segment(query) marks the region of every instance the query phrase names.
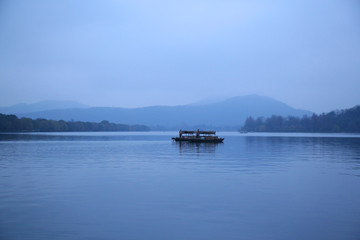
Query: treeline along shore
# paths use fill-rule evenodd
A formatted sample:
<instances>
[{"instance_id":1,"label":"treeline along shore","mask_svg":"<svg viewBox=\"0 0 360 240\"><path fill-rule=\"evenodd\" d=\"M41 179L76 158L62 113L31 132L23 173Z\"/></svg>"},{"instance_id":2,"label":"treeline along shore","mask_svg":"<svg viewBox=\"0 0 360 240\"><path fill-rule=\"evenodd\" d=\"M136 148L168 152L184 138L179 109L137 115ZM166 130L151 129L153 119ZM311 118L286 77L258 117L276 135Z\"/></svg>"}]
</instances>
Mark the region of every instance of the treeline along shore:
<instances>
[{"instance_id":1,"label":"treeline along shore","mask_svg":"<svg viewBox=\"0 0 360 240\"><path fill-rule=\"evenodd\" d=\"M301 132L324 133L360 133L360 105L349 109L333 111L326 114L325 113L318 115L314 113L311 117L305 116L301 118L295 117L289 117L285 118L280 116L274 116L267 118L260 117L256 119L249 117L246 120L244 125L241 129L241 131L254 132Z\"/></svg>"},{"instance_id":2,"label":"treeline along shore","mask_svg":"<svg viewBox=\"0 0 360 240\"><path fill-rule=\"evenodd\" d=\"M268 118L262 117L256 118L248 117L240 131L253 132L298 132L321 133L360 133L360 105L349 109L333 111L317 115L298 117L286 117L274 115ZM112 123L108 121L104 120L98 123L93 122L54 120L49 120L41 118L36 119L26 118L19 118L15 115L0 114L0 132L89 132L112 131L150 131L150 127L143 125L132 125Z\"/></svg>"},{"instance_id":3,"label":"treeline along shore","mask_svg":"<svg viewBox=\"0 0 360 240\"><path fill-rule=\"evenodd\" d=\"M39 119L23 118L19 118L15 115L0 114L0 132L89 132L112 131L148 131L151 129L147 126L143 125L131 125L111 123L105 120L98 123L92 122L70 121L65 121L61 120L59 121L53 120Z\"/></svg>"}]
</instances>

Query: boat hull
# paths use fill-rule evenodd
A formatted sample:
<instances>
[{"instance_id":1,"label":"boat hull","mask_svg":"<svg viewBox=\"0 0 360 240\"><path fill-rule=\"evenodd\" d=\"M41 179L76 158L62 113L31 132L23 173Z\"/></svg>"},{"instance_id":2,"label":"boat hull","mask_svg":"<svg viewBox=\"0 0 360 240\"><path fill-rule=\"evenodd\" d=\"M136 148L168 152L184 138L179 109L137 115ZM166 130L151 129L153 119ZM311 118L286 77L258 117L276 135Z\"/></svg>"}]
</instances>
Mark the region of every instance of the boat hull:
<instances>
[{"instance_id":1,"label":"boat hull","mask_svg":"<svg viewBox=\"0 0 360 240\"><path fill-rule=\"evenodd\" d=\"M172 139L177 142L182 142L199 143L222 143L224 139L225 138L185 138L173 137Z\"/></svg>"}]
</instances>

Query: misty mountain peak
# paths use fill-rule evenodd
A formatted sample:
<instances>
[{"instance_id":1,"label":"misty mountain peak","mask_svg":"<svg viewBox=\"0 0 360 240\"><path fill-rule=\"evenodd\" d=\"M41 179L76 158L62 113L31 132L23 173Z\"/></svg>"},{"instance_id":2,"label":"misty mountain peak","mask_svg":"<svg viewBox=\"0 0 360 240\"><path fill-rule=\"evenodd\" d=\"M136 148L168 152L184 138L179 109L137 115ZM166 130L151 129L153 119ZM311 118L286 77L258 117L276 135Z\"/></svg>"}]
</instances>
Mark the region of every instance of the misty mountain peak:
<instances>
[{"instance_id":1,"label":"misty mountain peak","mask_svg":"<svg viewBox=\"0 0 360 240\"><path fill-rule=\"evenodd\" d=\"M37 112L44 111L60 109L64 109L83 108L90 108L87 105L79 103L75 101L67 101L47 100L29 104L25 103L21 103L17 104L7 107L0 107L0 112L3 113L7 114L26 113Z\"/></svg>"}]
</instances>

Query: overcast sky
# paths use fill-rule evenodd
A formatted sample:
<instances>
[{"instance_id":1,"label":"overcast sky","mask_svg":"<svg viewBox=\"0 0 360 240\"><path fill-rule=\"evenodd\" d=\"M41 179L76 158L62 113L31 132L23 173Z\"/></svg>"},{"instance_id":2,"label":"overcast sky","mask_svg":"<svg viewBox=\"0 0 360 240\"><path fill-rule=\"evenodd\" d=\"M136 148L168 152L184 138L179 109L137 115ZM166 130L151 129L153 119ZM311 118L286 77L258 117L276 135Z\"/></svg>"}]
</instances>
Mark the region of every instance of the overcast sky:
<instances>
[{"instance_id":1,"label":"overcast sky","mask_svg":"<svg viewBox=\"0 0 360 240\"><path fill-rule=\"evenodd\" d=\"M22 102L31 103L43 100L73 100L93 106L133 107L155 105L176 105L192 103L204 99L253 94L268 96L284 102L294 107L319 112L351 107L360 103L360 4L358 0L254 0L250 1L232 0L135 0L123 1L119 0L85 1L68 0L54 1L1 0L0 5L0 106L7 106Z\"/></svg>"}]
</instances>

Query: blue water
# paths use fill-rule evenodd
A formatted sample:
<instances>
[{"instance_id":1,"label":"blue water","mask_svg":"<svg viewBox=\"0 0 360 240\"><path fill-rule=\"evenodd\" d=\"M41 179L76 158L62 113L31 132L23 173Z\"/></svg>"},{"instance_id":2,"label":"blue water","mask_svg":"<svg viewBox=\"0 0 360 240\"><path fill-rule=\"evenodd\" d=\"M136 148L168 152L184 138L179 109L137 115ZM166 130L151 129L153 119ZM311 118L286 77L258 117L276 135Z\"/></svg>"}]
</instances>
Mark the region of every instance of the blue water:
<instances>
[{"instance_id":1,"label":"blue water","mask_svg":"<svg viewBox=\"0 0 360 240\"><path fill-rule=\"evenodd\" d=\"M345 239L360 240L360 135L338 134L255 134L217 133L226 139L223 144L181 144L170 141L177 133L167 132L148 132L144 133L102 133L0 134L0 239L10 240L15 239L92 239L263 239Z\"/></svg>"}]
</instances>

